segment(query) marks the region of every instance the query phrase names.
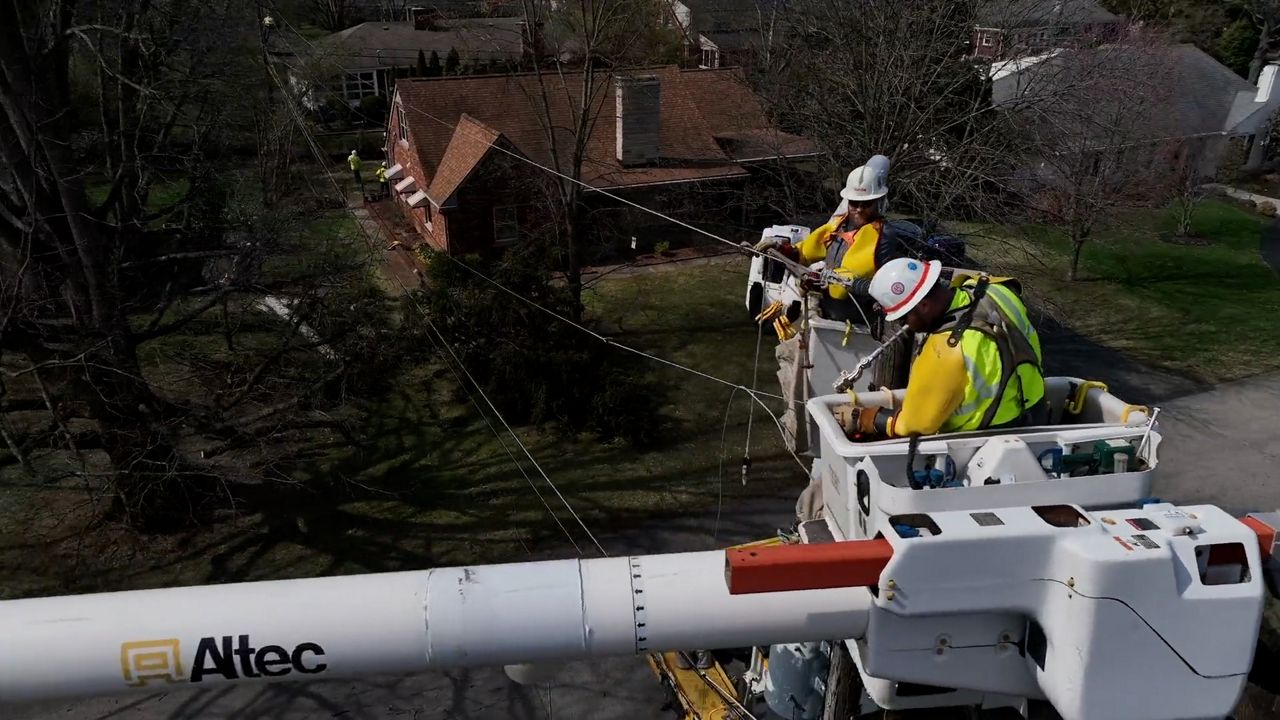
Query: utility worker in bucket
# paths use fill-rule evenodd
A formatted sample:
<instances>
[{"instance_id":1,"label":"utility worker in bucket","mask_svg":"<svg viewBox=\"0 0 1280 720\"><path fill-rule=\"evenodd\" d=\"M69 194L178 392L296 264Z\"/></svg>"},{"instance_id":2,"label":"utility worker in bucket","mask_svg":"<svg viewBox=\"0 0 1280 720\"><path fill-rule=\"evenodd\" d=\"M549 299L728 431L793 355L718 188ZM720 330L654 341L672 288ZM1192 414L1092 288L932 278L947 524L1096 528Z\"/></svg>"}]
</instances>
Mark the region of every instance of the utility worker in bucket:
<instances>
[{"instance_id":1,"label":"utility worker in bucket","mask_svg":"<svg viewBox=\"0 0 1280 720\"><path fill-rule=\"evenodd\" d=\"M855 414L847 420L846 431L891 438L1042 424L1047 416L1042 355L1038 335L1017 292L1018 283L1011 279L959 277L950 282L940 282L941 263L902 258L887 262L872 278L870 292L890 320L902 319L915 333L927 336L912 365L904 399L899 408L854 408Z\"/></svg>"},{"instance_id":2,"label":"utility worker in bucket","mask_svg":"<svg viewBox=\"0 0 1280 720\"><path fill-rule=\"evenodd\" d=\"M756 245L755 250L762 252L772 247L807 266L823 260L826 268L845 280L869 280L875 272L887 262L905 254L902 241L891 227L887 226L883 214L889 192L881 168L865 165L852 170L840 195L847 204L847 211L815 230L795 247L776 238L767 238ZM819 304L820 315L828 319L840 321L861 319L862 315L855 306L856 301L847 286L829 282Z\"/></svg>"}]
</instances>

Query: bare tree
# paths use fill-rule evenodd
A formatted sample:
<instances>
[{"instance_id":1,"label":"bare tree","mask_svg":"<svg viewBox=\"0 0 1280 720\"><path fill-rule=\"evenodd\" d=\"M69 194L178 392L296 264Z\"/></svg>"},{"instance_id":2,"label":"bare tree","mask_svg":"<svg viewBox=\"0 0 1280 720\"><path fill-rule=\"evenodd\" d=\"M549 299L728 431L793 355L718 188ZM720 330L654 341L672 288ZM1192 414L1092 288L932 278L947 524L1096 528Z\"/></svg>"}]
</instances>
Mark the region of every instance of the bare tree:
<instances>
[{"instance_id":1,"label":"bare tree","mask_svg":"<svg viewBox=\"0 0 1280 720\"><path fill-rule=\"evenodd\" d=\"M352 367L343 359L368 353L360 334L377 325L377 314L353 322L347 312L367 312L357 263L332 257L312 265L299 228L307 208L264 209L288 169L288 133L266 132L274 116L263 107L257 19L251 8L235 2L45 1L0 4L0 330L11 391L20 383L48 409L54 432L85 461L82 474L100 487L116 517L142 528L172 526L198 518L210 499L232 495L228 483L243 478L284 477L282 460L301 457L283 446L292 430L328 421L310 410L343 393ZM175 353L163 341L190 331L220 309L227 338L242 325L252 325L255 337L233 356ZM217 159L257 139L261 160L257 168L260 190ZM68 430L72 418L94 427L91 439ZM261 451L253 461L232 451L251 447Z\"/></svg>"},{"instance_id":2,"label":"bare tree","mask_svg":"<svg viewBox=\"0 0 1280 720\"><path fill-rule=\"evenodd\" d=\"M337 32L347 28L351 23L354 12L354 3L350 0L307 0L308 7L316 24L325 30L331 32Z\"/></svg>"},{"instance_id":3,"label":"bare tree","mask_svg":"<svg viewBox=\"0 0 1280 720\"><path fill-rule=\"evenodd\" d=\"M1194 217L1199 205L1206 195L1205 184L1208 180L1206 168L1211 140L1207 138L1196 138L1176 143L1168 152L1171 170L1169 174L1177 221L1175 233L1178 237L1191 237Z\"/></svg>"},{"instance_id":4,"label":"bare tree","mask_svg":"<svg viewBox=\"0 0 1280 720\"><path fill-rule=\"evenodd\" d=\"M556 43L547 46L532 65L536 81L528 99L536 108L555 171L560 175L550 181L564 275L578 316L582 313L582 273L587 226L582 179L587 150L597 120L612 94L608 69L663 59L678 47L674 34L663 30L660 20L665 0L573 0L559 5L553 12L537 0L522 0L528 27L552 26ZM558 108L567 109L568 123L564 122Z\"/></svg>"},{"instance_id":5,"label":"bare tree","mask_svg":"<svg viewBox=\"0 0 1280 720\"><path fill-rule=\"evenodd\" d=\"M1248 75L1249 82L1256 85L1264 67L1280 39L1277 35L1277 29L1280 24L1280 3L1276 0L1234 0L1236 4L1252 19L1258 30L1258 42L1254 55L1249 64Z\"/></svg>"},{"instance_id":6,"label":"bare tree","mask_svg":"<svg viewBox=\"0 0 1280 720\"><path fill-rule=\"evenodd\" d=\"M912 4L910 13L890 3L797 0L786 7L786 50L770 55L768 65L753 74L758 90L768 98L783 128L817 141L828 153L827 175L834 184L873 154L884 153L893 161L893 205L941 215L970 215L984 197L990 197L1016 165L1000 114L992 109L990 82L967 57L976 8L975 1L929 0Z\"/></svg>"},{"instance_id":7,"label":"bare tree","mask_svg":"<svg viewBox=\"0 0 1280 720\"><path fill-rule=\"evenodd\" d=\"M1170 73L1176 68L1171 49L1158 40L1137 39L1133 42L1060 53L1037 64L1025 74L1024 105L1014 118L1027 147L1033 150L1034 169L1028 179L1033 208L1048 216L1067 230L1072 249L1067 277L1078 280L1081 253L1096 227L1122 208L1164 200L1173 166L1165 148L1178 147L1191 138L1176 138L1176 127L1165 123L1172 97ZM1187 171L1195 171L1198 162L1185 163Z\"/></svg>"}]
</instances>

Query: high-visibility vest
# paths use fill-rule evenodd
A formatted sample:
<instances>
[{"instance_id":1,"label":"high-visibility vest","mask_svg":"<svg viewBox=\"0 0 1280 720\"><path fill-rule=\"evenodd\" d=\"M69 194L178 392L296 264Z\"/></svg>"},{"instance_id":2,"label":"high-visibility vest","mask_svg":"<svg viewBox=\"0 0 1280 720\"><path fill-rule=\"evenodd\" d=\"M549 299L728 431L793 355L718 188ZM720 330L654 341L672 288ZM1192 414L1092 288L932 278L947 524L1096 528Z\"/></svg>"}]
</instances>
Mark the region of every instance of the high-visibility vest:
<instances>
[{"instance_id":1,"label":"high-visibility vest","mask_svg":"<svg viewBox=\"0 0 1280 720\"><path fill-rule=\"evenodd\" d=\"M958 432L998 427L1018 420L1044 398L1043 360L1038 335L1030 321L1024 304L1009 287L995 282L988 284L960 338L960 345L968 378L962 403L944 423L939 432ZM948 312L949 318L937 332L950 333L972 304L977 281L968 280L958 287Z\"/></svg>"},{"instance_id":2,"label":"high-visibility vest","mask_svg":"<svg viewBox=\"0 0 1280 720\"><path fill-rule=\"evenodd\" d=\"M387 180L387 169L384 167L379 167L376 172L376 177L379 182L385 183Z\"/></svg>"},{"instance_id":3,"label":"high-visibility vest","mask_svg":"<svg viewBox=\"0 0 1280 720\"><path fill-rule=\"evenodd\" d=\"M354 171L359 169L361 161L358 156L354 155L349 155L348 160L350 168Z\"/></svg>"}]
</instances>

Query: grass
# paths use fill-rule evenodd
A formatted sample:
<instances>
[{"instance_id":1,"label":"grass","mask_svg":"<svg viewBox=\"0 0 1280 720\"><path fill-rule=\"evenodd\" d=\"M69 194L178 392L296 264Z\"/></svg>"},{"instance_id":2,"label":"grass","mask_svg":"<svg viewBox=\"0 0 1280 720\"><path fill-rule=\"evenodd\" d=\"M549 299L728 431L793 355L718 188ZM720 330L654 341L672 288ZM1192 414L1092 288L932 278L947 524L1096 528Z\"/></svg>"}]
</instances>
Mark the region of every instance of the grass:
<instances>
[{"instance_id":1,"label":"grass","mask_svg":"<svg viewBox=\"0 0 1280 720\"><path fill-rule=\"evenodd\" d=\"M585 554L593 554L585 534L505 433L496 436L457 389L457 381L440 367L407 367L395 378L395 389L371 408L361 435L371 440L294 476L300 489L285 502L261 514L230 516L217 525L174 536L137 536L115 527L87 527L83 493L77 479L42 486L7 468L0 512L0 560L8 569L3 595L14 596L393 570L575 553L556 522L562 523ZM732 388L655 362L653 369L669 389L664 412L672 427L671 442L645 452L584 437L564 437L530 428L515 429L534 457L591 530L606 544L619 531L716 507L722 489L726 504L748 495L774 495L781 487L799 491L805 477L783 448L772 420L756 407L751 437L752 472L745 489L739 481L749 403L739 392L723 425ZM740 260L601 280L590 295L591 313L621 341L737 383L751 384L757 332L741 301L744 269ZM183 352L216 352L216 328L195 326ZM760 388L775 392L773 341L766 335L761 349ZM552 518L507 452L517 455L555 513Z\"/></svg>"},{"instance_id":2,"label":"grass","mask_svg":"<svg viewBox=\"0 0 1280 720\"><path fill-rule=\"evenodd\" d=\"M165 209L182 200L188 192L189 184L185 177L170 181L161 179L154 182L147 195L147 210L154 212ZM85 180L85 186L86 194L92 203L100 203L106 199L112 184L108 178L96 176Z\"/></svg>"},{"instance_id":3,"label":"grass","mask_svg":"<svg viewBox=\"0 0 1280 720\"><path fill-rule=\"evenodd\" d=\"M1160 210L1134 211L1099 232L1086 244L1081 261L1081 280L1067 281L1070 244L1063 230L1041 227L997 231L1002 241L982 244L973 250L975 257L997 271L1017 275L1037 303L1081 335L1150 364L1206 382L1228 381L1280 369L1280 332L1276 331L1280 308L1280 278L1259 259L1259 241L1268 220L1226 202L1206 200L1196 214L1193 229L1197 245L1170 241L1175 224L1171 211Z\"/></svg>"}]
</instances>

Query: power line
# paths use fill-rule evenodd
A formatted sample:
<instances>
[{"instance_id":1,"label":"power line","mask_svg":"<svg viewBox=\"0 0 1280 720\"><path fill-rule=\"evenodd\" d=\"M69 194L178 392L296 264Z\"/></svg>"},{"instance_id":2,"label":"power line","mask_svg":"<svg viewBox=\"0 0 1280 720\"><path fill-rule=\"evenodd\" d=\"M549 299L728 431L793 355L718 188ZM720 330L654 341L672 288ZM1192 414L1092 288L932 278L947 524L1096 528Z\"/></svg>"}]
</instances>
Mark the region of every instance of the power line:
<instances>
[{"instance_id":1,"label":"power line","mask_svg":"<svg viewBox=\"0 0 1280 720\"><path fill-rule=\"evenodd\" d=\"M444 252L446 258L464 268L506 293L592 336L602 342L652 360L745 392L754 402L762 407L773 421L781 437L786 438L786 432L779 419L759 397L763 396L786 401L783 396L764 392L727 380L715 376L617 342L550 309L510 289L477 270ZM768 257L766 253L756 251L753 247L733 242L657 211L597 188L533 161L526 157L495 144L490 146L542 170L570 181L589 189L600 192L604 195L673 223L695 231L739 250L745 250L763 257ZM563 496L537 464L502 416L498 414L499 418L556 493L564 501ZM457 132L458 127L417 108L411 108ZM569 504L565 501L566 506L588 535L594 542L594 537ZM804 462L788 447L788 451L803 472L808 472ZM424 311L410 295L410 301L414 303L430 325L431 321ZM341 190L331 176L327 175L340 195ZM493 407L477 383L477 389L485 400ZM408 296L408 290L396 277L396 281ZM273 76L280 85L278 74L272 72ZM299 117L298 122L303 125L305 133L310 137ZM436 329L437 335L443 337ZM312 152L317 152L314 146ZM290 105L291 110L296 110Z\"/></svg>"},{"instance_id":2,"label":"power line","mask_svg":"<svg viewBox=\"0 0 1280 720\"><path fill-rule=\"evenodd\" d=\"M595 192L690 230L737 249L765 257L765 254L748 245L737 243L663 213L577 179L541 164L524 155L495 144L489 146L523 162L578 185L590 191ZM409 106L410 109L458 133L458 126L423 110L417 107ZM283 20L297 36L314 49L315 45L298 33L288 21ZM473 134L473 138L489 143L489 139Z\"/></svg>"},{"instance_id":3,"label":"power line","mask_svg":"<svg viewBox=\"0 0 1280 720\"><path fill-rule=\"evenodd\" d=\"M446 253L441 253L447 258L479 276L491 284L538 309L591 335L596 339L624 350L728 386L746 391L759 403L758 395L786 401L783 396L747 388L741 384L732 382L617 342L565 317L506 287ZM495 148L535 167L637 208L673 223L696 231L739 250L744 250L768 258L767 254L747 245L736 243L701 229L665 214L590 185L538 163L522 155L493 144ZM458 132L458 127L417 108L411 108L444 125ZM487 138L478 138L487 142Z\"/></svg>"},{"instance_id":4,"label":"power line","mask_svg":"<svg viewBox=\"0 0 1280 720\"><path fill-rule=\"evenodd\" d=\"M598 193L604 196L700 234L739 250L764 257L764 253L747 244L733 241L623 197L570 176L533 160L524 155L491 142L489 138L472 133L472 138L484 142L490 147L548 173L575 184L589 191ZM409 109L458 132L466 132L466 129L460 130L457 124L451 123L410 104Z\"/></svg>"},{"instance_id":5,"label":"power line","mask_svg":"<svg viewBox=\"0 0 1280 720\"><path fill-rule=\"evenodd\" d=\"M436 328L425 310L414 298L407 288L393 272L392 276L401 288L404 295L419 312L432 330L436 333L447 350L474 385L478 392L501 422L536 469L602 554L607 554L585 523L533 456L478 384L465 368ZM324 164L323 156L303 119L299 116L279 75L268 62L268 70L276 84L286 96L286 103L291 116L302 131L308 146L322 168ZM325 174L342 200L347 210L351 214L370 248L374 247L373 241L355 213L346 202L346 196L331 174L326 171Z\"/></svg>"}]
</instances>

